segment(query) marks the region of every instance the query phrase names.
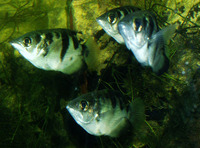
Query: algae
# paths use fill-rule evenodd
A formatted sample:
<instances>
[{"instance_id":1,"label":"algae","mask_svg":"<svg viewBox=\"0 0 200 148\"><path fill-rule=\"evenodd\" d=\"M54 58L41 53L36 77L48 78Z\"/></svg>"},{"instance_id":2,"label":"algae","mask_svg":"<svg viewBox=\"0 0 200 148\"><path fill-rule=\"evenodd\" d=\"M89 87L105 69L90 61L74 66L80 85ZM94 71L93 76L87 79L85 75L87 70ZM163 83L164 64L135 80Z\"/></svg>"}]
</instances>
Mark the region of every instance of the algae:
<instances>
[{"instance_id":1,"label":"algae","mask_svg":"<svg viewBox=\"0 0 200 148\"><path fill-rule=\"evenodd\" d=\"M200 2L196 0L192 1L186 0L179 0L173 1L169 0L159 1L143 0L145 1L125 1L117 0L101 1L97 0L93 1L89 0L80 1L76 0L58 0L44 1L34 0L7 0L5 1L0 1L0 109L0 147L115 147L120 148L125 147L129 148L134 147L147 147L151 148L158 147L199 147L200 111L199 105L200 91L200 53L199 49L200 35L199 28ZM127 50L125 46L119 44L113 39L105 33L95 20L99 15L117 6L133 5L145 9L151 10L157 15L160 28L176 22L179 24L177 32L170 41L168 45L170 64L168 72L160 76L156 76L149 68L143 67L136 61L131 52ZM77 125L66 111L65 106L68 101L80 95L84 92L105 88L119 90L124 94L130 96L133 102L135 98L140 98L144 101L146 118L145 125L138 131L134 134L128 134L123 137L112 139L108 137L96 137L89 135L81 128ZM49 29L51 28L67 28L82 32L81 38L88 44L90 50L87 61L88 66L88 70L78 77L76 76L66 76L58 72L50 72L41 70L36 68L27 61L8 44L10 40L28 32L41 29Z\"/></svg>"}]
</instances>

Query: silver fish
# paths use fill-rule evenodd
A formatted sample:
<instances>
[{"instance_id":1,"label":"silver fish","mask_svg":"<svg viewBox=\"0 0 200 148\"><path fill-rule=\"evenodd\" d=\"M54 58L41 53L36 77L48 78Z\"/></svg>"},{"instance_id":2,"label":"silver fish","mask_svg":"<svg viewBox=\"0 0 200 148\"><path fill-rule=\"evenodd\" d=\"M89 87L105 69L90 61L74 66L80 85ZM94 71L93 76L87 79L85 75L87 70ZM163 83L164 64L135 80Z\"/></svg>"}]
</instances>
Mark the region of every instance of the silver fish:
<instances>
[{"instance_id":1,"label":"silver fish","mask_svg":"<svg viewBox=\"0 0 200 148\"><path fill-rule=\"evenodd\" d=\"M149 66L152 68L153 72L157 73L159 75L166 71L168 69L169 65L169 61L165 53L165 47L167 42L174 33L176 28L176 25L171 25L161 30L158 28L155 16L154 14L148 11L138 11L136 12L128 15L118 23L118 28L119 32L122 36L128 49L130 49L133 53L135 57L138 61L140 63L144 66Z\"/></svg>"},{"instance_id":2,"label":"silver fish","mask_svg":"<svg viewBox=\"0 0 200 148\"><path fill-rule=\"evenodd\" d=\"M121 20L127 15L136 11L140 10L139 8L131 6L123 6L125 7L121 7L113 9L105 13L97 18L96 20L99 24L105 31L108 35L112 36L118 43L122 44L124 43L124 39L122 37L119 33L117 27L118 24L120 20Z\"/></svg>"},{"instance_id":3,"label":"silver fish","mask_svg":"<svg viewBox=\"0 0 200 148\"><path fill-rule=\"evenodd\" d=\"M30 32L18 38L11 41L10 43L13 47L19 51L22 56L23 56L35 66L38 68L45 70L51 70L58 71L62 72L66 74L70 74L74 73L78 71L82 68L84 64L83 55L83 50L82 45L80 45L78 40L76 36L76 32L70 30L64 29L50 29L48 30L43 30Z\"/></svg>"},{"instance_id":4,"label":"silver fish","mask_svg":"<svg viewBox=\"0 0 200 148\"><path fill-rule=\"evenodd\" d=\"M128 125L133 124L134 124L136 120L145 120L144 109L144 108L143 104L141 100L135 101L134 102L130 104L130 103L127 104L128 99L120 93L115 91L107 90L99 90L101 91L96 91L85 94L69 102L69 103L66 108L72 116L77 123L78 124L90 134L93 135L98 136L105 135L113 137L118 137L121 133ZM137 115L142 115L140 119L137 118Z\"/></svg>"}]
</instances>

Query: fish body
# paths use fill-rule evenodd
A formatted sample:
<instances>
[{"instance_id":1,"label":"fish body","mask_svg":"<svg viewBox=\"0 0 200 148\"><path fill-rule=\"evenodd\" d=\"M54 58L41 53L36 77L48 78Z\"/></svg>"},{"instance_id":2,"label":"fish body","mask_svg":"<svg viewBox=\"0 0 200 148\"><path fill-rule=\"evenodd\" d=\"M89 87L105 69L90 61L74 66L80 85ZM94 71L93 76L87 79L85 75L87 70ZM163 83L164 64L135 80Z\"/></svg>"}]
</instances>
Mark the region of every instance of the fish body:
<instances>
[{"instance_id":1,"label":"fish body","mask_svg":"<svg viewBox=\"0 0 200 148\"><path fill-rule=\"evenodd\" d=\"M38 68L46 70L51 70L58 71L62 72L66 74L72 74L78 71L82 68L84 64L83 55L83 50L82 45L80 45L78 40L76 36L76 32L70 30L64 29L51 29L47 30L42 30L30 32L18 38L11 41L10 44L16 49L20 52L20 54Z\"/></svg>"},{"instance_id":2,"label":"fish body","mask_svg":"<svg viewBox=\"0 0 200 148\"><path fill-rule=\"evenodd\" d=\"M120 20L121 20L127 15L136 11L140 10L141 9L136 7L130 6L123 6L125 7L121 7L113 9L105 13L97 18L96 20L99 24L105 31L108 35L112 36L118 43L123 44L124 42L124 40L120 34L119 35L118 29L117 27Z\"/></svg>"},{"instance_id":3,"label":"fish body","mask_svg":"<svg viewBox=\"0 0 200 148\"><path fill-rule=\"evenodd\" d=\"M175 31L176 27L176 25L171 25L161 30L158 28L155 16L154 14L148 11L138 11L136 12L128 15L118 23L118 28L119 32L123 38L128 49L130 49L139 63L140 63L144 66L148 66L152 67L152 70L159 75L166 71L168 69L169 65L169 61L165 53L166 43L167 41Z\"/></svg>"},{"instance_id":4,"label":"fish body","mask_svg":"<svg viewBox=\"0 0 200 148\"><path fill-rule=\"evenodd\" d=\"M98 136L105 135L113 137L118 137L123 129L129 125L133 123L134 118L133 113L133 105L128 103L129 104L125 103L128 101L126 97L122 95L118 92L109 90L99 90L101 91L96 91L85 94L69 102L69 103L66 108L72 116L77 123L90 134L93 135Z\"/></svg>"}]
</instances>

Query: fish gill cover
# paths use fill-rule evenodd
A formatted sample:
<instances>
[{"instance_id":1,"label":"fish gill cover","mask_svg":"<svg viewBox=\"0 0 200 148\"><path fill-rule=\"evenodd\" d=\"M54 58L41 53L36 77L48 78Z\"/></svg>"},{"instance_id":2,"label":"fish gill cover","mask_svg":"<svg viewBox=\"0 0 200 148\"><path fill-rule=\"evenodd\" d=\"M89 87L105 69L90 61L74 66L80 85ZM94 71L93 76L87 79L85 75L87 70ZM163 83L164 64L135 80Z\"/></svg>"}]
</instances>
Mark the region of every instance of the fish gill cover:
<instances>
[{"instance_id":1,"label":"fish gill cover","mask_svg":"<svg viewBox=\"0 0 200 148\"><path fill-rule=\"evenodd\" d=\"M0 147L113 147L125 147L129 148L134 147L147 147L151 148L158 147L200 147L200 119L199 115L200 109L199 105L200 91L200 34L199 30L200 22L200 2L196 0L192 1L188 0L180 0L174 1L170 0L158 1L147 0L143 1L131 1L109 0L105 1L79 0L53 0L49 1L29 0L0 0L0 113ZM126 5L153 11L156 15L158 23L161 28L177 22L179 25L175 35L171 39L168 45L168 55L170 62L169 71L160 76L155 75L149 68L141 67L134 58L131 52L127 50L125 46L119 44L113 39L105 33L96 21L97 17L111 9ZM107 137L96 137L88 135L83 129L76 124L67 112L65 107L68 102L84 93L105 88L112 89L120 91L131 98L130 102L136 98L141 98L145 105L146 113L146 118L144 126L132 135L130 134L114 139ZM68 76L58 72L52 72L40 70L33 66L9 45L9 41L31 31L56 28L62 28L71 29L82 32L80 37L90 48L86 62L89 68L79 76L74 75Z\"/></svg>"}]
</instances>

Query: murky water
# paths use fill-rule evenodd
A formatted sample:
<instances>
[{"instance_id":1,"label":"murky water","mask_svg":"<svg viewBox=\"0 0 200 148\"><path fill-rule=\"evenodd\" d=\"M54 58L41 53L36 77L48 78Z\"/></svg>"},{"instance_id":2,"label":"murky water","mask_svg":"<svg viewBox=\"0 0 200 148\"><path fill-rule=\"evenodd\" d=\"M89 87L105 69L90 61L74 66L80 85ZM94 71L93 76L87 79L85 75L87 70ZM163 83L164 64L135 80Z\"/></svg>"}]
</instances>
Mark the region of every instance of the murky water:
<instances>
[{"instance_id":1,"label":"murky water","mask_svg":"<svg viewBox=\"0 0 200 148\"><path fill-rule=\"evenodd\" d=\"M200 109L199 105L200 101L200 34L199 30L200 24L200 1L194 0L176 0L150 1L152 0L136 1L128 0L124 2L119 0L109 0L105 1L93 0L41 0L0 0L0 147L98 147L115 147L119 148L124 147L130 148L135 147L147 147L151 148L158 147L191 147L196 148L200 147ZM160 76L155 75L150 68L141 66L135 59L132 53L126 49L126 46L118 44L113 38L107 35L96 21L97 17L109 10L117 7L130 5L145 9L151 10L156 14L159 25L162 28L176 22L179 24L178 30L170 41L167 46L170 65L168 72ZM133 134L127 134L115 139L106 136L96 137L88 134L75 122L65 108L66 104L71 100L84 93L102 89L112 89L120 91L125 95L130 96L131 100L138 97L142 99L145 105L145 110L146 120L143 127ZM65 28L81 32L82 43L91 47L88 57L86 61L87 69L78 75L66 75L59 72L42 70L35 67L10 46L9 41L31 31L51 28Z\"/></svg>"}]
</instances>

